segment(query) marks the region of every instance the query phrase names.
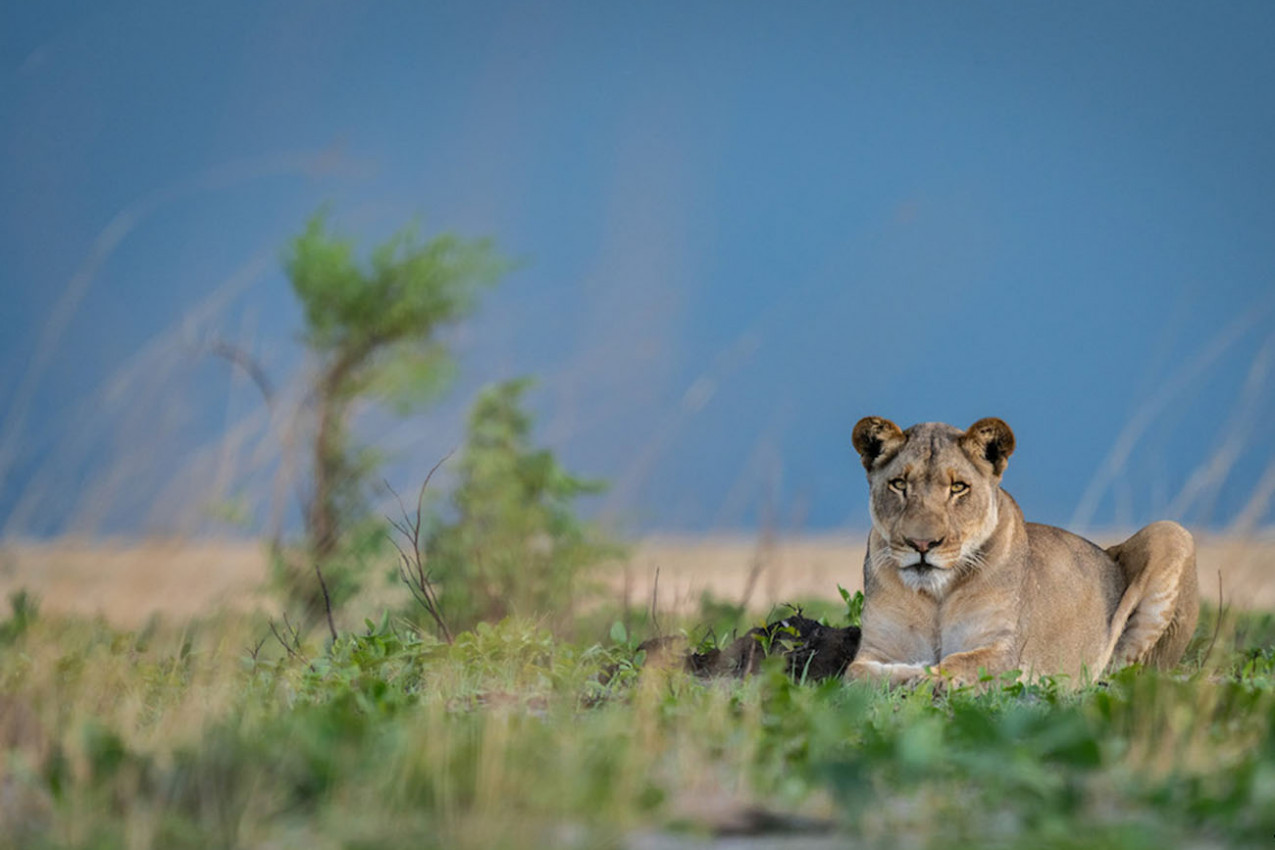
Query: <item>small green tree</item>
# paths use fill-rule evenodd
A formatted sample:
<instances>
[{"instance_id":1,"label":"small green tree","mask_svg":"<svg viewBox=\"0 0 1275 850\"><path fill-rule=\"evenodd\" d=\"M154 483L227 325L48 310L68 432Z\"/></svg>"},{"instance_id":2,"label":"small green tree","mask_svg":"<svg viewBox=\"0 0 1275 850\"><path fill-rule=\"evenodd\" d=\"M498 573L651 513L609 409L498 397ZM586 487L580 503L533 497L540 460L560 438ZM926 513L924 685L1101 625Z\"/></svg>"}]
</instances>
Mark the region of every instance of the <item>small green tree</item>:
<instances>
[{"instance_id":1,"label":"small green tree","mask_svg":"<svg viewBox=\"0 0 1275 850\"><path fill-rule=\"evenodd\" d=\"M567 621L585 571L619 552L619 547L597 537L575 516L575 502L582 496L602 491L603 483L576 478L564 470L550 451L531 447L532 418L523 408L523 397L531 382L524 378L498 384L481 392L469 416L466 443L459 464L459 481L450 499L455 514L448 522L435 521L426 545L431 573L437 584L442 611L453 628L467 628L479 621L497 620L509 615L548 616L556 625Z\"/></svg>"},{"instance_id":2,"label":"small green tree","mask_svg":"<svg viewBox=\"0 0 1275 850\"><path fill-rule=\"evenodd\" d=\"M355 444L349 432L351 404L358 399L377 399L405 414L434 396L450 376L451 360L436 331L473 313L481 289L494 284L508 268L488 240L466 240L447 233L424 240L415 225L406 227L371 252L367 262L360 262L352 239L330 232L324 213L318 213L288 246L284 263L294 291L304 308L305 326L303 340L319 364L311 396L315 420L312 450L312 479L304 512L308 544L330 629L336 636L331 614L332 598L323 568L337 553L345 534L367 515L368 480L380 461L373 451Z\"/></svg>"}]
</instances>

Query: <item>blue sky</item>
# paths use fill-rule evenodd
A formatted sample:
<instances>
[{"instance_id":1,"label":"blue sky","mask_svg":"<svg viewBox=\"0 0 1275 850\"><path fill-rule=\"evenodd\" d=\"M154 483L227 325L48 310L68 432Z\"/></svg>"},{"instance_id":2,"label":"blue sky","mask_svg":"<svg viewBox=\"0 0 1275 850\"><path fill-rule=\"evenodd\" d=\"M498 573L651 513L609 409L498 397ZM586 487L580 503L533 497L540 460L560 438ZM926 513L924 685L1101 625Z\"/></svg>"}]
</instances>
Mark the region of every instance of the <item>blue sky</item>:
<instances>
[{"instance_id":1,"label":"blue sky","mask_svg":"<svg viewBox=\"0 0 1275 850\"><path fill-rule=\"evenodd\" d=\"M964 425L989 414L1007 419L1019 440L1005 483L1036 520L1122 526L1170 514L1199 525L1224 525L1243 515L1275 453L1269 425L1275 404L1266 367L1275 337L1275 7L1268 3L837 3L53 3L9 4L0 15L0 257L0 528L9 533L163 530L175 518L154 505L187 502L212 479L224 498L263 490L261 471L233 452L197 468L186 464L254 413L253 392L190 343L211 333L249 344L280 377L296 370L298 317L277 260L279 247L325 201L338 225L371 243L416 215L429 227L490 236L521 265L454 336L461 377L436 410L402 425L368 411L364 433L391 450L390 477L406 488L457 440L464 409L482 383L531 371L542 436L576 469L614 482L597 509L629 528L701 531L754 527L768 504L782 527L821 530L866 526L864 483L848 435L860 415Z\"/></svg>"}]
</instances>

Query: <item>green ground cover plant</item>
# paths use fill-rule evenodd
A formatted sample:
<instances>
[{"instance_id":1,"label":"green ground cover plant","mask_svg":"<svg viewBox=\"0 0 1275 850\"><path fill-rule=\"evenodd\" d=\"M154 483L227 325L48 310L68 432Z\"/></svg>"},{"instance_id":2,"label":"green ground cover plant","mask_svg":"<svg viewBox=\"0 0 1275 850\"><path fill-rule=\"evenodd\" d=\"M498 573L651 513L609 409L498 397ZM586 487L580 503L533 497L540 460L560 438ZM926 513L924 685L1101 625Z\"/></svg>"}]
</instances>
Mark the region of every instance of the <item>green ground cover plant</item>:
<instances>
[{"instance_id":1,"label":"green ground cover plant","mask_svg":"<svg viewBox=\"0 0 1275 850\"><path fill-rule=\"evenodd\" d=\"M459 632L451 645L388 615L332 642L274 636L260 620L226 617L124 633L95 620L42 617L32 599L22 598L0 628L0 731L4 745L0 829L3 846L30 848L328 847L621 847L649 829L711 834L721 804L801 819L770 821L819 827L865 846L1157 847L1269 842L1275 832L1275 619L1267 615L1208 616L1185 663L1169 674L1129 669L1086 689L1005 681L935 696L928 687L894 692L835 679L816 684L792 679L775 658L749 679L706 680L645 664L634 637L621 627L594 640L563 639L533 619L509 619Z\"/></svg>"}]
</instances>

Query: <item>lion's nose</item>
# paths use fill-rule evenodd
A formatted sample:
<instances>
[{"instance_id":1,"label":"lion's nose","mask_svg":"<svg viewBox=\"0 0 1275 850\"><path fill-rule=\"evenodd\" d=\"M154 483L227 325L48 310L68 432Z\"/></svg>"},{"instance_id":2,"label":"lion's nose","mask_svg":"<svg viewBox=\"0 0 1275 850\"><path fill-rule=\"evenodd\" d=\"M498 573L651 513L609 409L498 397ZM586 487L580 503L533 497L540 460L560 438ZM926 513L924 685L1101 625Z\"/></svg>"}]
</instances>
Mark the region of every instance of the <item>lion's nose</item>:
<instances>
[{"instance_id":1,"label":"lion's nose","mask_svg":"<svg viewBox=\"0 0 1275 850\"><path fill-rule=\"evenodd\" d=\"M907 544L921 554L925 554L931 549L936 547L943 542L943 538L933 540L929 540L906 538Z\"/></svg>"}]
</instances>

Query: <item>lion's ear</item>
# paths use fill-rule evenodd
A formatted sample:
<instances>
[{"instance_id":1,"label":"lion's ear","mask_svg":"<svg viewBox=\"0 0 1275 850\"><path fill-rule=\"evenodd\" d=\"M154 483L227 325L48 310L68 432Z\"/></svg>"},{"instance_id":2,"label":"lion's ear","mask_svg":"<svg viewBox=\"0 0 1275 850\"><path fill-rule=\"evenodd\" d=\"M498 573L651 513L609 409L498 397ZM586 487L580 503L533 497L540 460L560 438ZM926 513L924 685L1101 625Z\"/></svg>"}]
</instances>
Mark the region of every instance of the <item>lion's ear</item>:
<instances>
[{"instance_id":1,"label":"lion's ear","mask_svg":"<svg viewBox=\"0 0 1275 850\"><path fill-rule=\"evenodd\" d=\"M860 420L853 429L852 442L855 448L860 455L865 469L871 471L879 460L889 460L902 446L907 439L897 425L886 419L879 417L867 417Z\"/></svg>"},{"instance_id":2,"label":"lion's ear","mask_svg":"<svg viewBox=\"0 0 1275 850\"><path fill-rule=\"evenodd\" d=\"M979 420L972 425L961 438L961 445L972 458L985 460L991 464L994 474L998 476L1002 474L1015 447L1015 440L1012 430L1002 419L992 417Z\"/></svg>"}]
</instances>

